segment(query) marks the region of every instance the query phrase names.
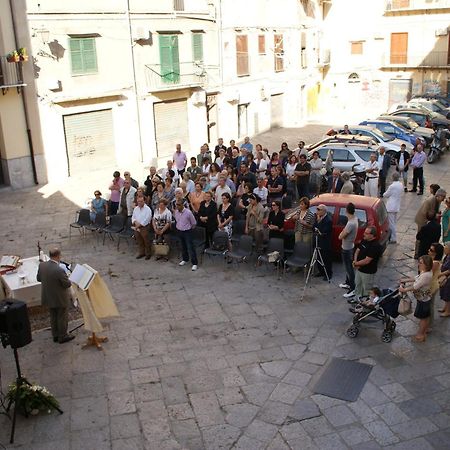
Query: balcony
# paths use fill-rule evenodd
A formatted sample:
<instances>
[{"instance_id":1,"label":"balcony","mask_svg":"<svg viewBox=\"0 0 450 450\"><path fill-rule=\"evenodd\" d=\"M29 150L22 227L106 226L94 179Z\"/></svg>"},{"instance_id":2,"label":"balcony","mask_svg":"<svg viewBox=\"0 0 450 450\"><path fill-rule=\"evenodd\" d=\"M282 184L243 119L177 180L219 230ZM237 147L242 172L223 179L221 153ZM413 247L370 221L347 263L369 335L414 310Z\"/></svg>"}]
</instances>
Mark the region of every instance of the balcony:
<instances>
[{"instance_id":1,"label":"balcony","mask_svg":"<svg viewBox=\"0 0 450 450\"><path fill-rule=\"evenodd\" d=\"M424 55L414 55L402 53L403 54L387 54L382 57L382 68L389 69L404 68L415 69L450 69L450 55L448 51L432 51Z\"/></svg>"},{"instance_id":2,"label":"balcony","mask_svg":"<svg viewBox=\"0 0 450 450\"><path fill-rule=\"evenodd\" d=\"M385 0L385 11L388 15L390 13L410 11L411 12L423 12L429 10L450 9L450 4L448 0Z\"/></svg>"},{"instance_id":3,"label":"balcony","mask_svg":"<svg viewBox=\"0 0 450 450\"><path fill-rule=\"evenodd\" d=\"M14 63L8 63L5 56L0 56L0 88L2 89L2 93L5 94L8 89L14 87L20 92L20 88L26 86L23 80L22 69L22 62Z\"/></svg>"},{"instance_id":4,"label":"balcony","mask_svg":"<svg viewBox=\"0 0 450 450\"><path fill-rule=\"evenodd\" d=\"M189 63L180 63L179 66L171 71L163 71L160 64L146 65L145 73L148 91L153 92L165 91L188 88L217 86L219 83L219 67L206 66L200 63L191 62Z\"/></svg>"}]
</instances>

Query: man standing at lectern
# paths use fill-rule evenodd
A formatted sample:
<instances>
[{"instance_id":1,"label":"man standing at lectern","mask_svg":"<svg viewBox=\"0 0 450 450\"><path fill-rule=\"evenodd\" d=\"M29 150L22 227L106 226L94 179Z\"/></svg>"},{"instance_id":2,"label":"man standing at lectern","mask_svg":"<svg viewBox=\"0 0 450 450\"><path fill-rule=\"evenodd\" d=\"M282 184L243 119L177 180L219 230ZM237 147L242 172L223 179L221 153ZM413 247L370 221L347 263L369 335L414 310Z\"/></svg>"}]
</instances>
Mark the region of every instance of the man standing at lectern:
<instances>
[{"instance_id":1,"label":"man standing at lectern","mask_svg":"<svg viewBox=\"0 0 450 450\"><path fill-rule=\"evenodd\" d=\"M41 284L41 300L43 305L48 307L50 314L51 330L54 342L59 342L60 344L71 341L74 337L67 334L68 322L68 311L70 300L70 291L71 283L66 273L60 266L61 256L61 252L59 248L53 248L49 251L50 261L40 263L37 275L37 279Z\"/></svg>"}]
</instances>

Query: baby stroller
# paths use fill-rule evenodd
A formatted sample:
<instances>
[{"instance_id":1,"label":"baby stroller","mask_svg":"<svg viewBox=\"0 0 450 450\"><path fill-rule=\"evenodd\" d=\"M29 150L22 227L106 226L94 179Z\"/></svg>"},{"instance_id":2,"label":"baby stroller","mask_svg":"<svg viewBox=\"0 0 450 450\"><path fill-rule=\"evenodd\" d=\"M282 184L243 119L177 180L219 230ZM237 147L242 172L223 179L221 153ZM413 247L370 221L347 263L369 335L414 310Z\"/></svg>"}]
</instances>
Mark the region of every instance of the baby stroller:
<instances>
[{"instance_id":1,"label":"baby stroller","mask_svg":"<svg viewBox=\"0 0 450 450\"><path fill-rule=\"evenodd\" d=\"M400 299L401 297L398 290L387 289L383 289L382 294L377 303L377 304L370 307L365 307L360 304L351 309L354 314L353 320L351 325L346 332L347 336L351 338L356 338L359 332L360 323L364 321L374 319L382 321L384 328L381 336L381 340L386 343L391 342L396 327L396 323L393 319L399 316L398 310Z\"/></svg>"}]
</instances>

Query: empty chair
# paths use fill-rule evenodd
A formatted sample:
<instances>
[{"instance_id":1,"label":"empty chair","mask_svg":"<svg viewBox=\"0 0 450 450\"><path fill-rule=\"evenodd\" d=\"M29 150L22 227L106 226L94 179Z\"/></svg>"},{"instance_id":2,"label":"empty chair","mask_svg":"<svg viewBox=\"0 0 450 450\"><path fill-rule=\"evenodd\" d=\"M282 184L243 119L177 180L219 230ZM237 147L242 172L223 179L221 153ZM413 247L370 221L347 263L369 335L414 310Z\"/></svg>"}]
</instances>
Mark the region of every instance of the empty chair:
<instances>
[{"instance_id":1,"label":"empty chair","mask_svg":"<svg viewBox=\"0 0 450 450\"><path fill-rule=\"evenodd\" d=\"M124 228L126 217L122 215L112 215L114 216L110 216L110 221L109 225L104 228L103 231L104 232L103 237L103 244L105 243L105 239L106 235L112 240L114 240L113 235L115 234L119 234Z\"/></svg>"},{"instance_id":2,"label":"empty chair","mask_svg":"<svg viewBox=\"0 0 450 450\"><path fill-rule=\"evenodd\" d=\"M100 213L96 213L94 222L91 224L84 226L85 230L88 230L92 232L98 232L96 233L102 232L102 231L106 226L106 214L103 212L98 212ZM97 235L97 241L98 239L98 233Z\"/></svg>"},{"instance_id":3,"label":"empty chair","mask_svg":"<svg viewBox=\"0 0 450 450\"><path fill-rule=\"evenodd\" d=\"M122 231L118 233L118 237L117 250L119 250L120 242L124 238L129 246L129 241L134 238L134 232L131 228L132 224L131 219L131 217L128 217L124 227Z\"/></svg>"},{"instance_id":4,"label":"empty chair","mask_svg":"<svg viewBox=\"0 0 450 450\"><path fill-rule=\"evenodd\" d=\"M306 269L310 262L312 254L312 248L311 244L299 241L295 243L292 256L289 256L284 262L283 274L285 273L286 267L290 267L301 268Z\"/></svg>"},{"instance_id":5,"label":"empty chair","mask_svg":"<svg viewBox=\"0 0 450 450\"><path fill-rule=\"evenodd\" d=\"M252 255L253 247L253 238L248 235L242 235L239 240L236 244L232 251L227 252L226 256L232 260L230 261L239 262L245 262Z\"/></svg>"},{"instance_id":6,"label":"empty chair","mask_svg":"<svg viewBox=\"0 0 450 450\"><path fill-rule=\"evenodd\" d=\"M231 242L233 243L237 243L240 239L241 236L244 235L245 231L245 227L246 221L244 220L234 220L233 223L232 233Z\"/></svg>"},{"instance_id":7,"label":"empty chair","mask_svg":"<svg viewBox=\"0 0 450 450\"><path fill-rule=\"evenodd\" d=\"M220 256L224 257L228 251L228 233L221 231L215 231L212 240L211 247L205 249L203 253L211 257Z\"/></svg>"},{"instance_id":8,"label":"empty chair","mask_svg":"<svg viewBox=\"0 0 450 450\"><path fill-rule=\"evenodd\" d=\"M78 230L82 236L85 234L85 227L89 225L90 225L91 221L90 220L90 213L89 209L82 209L78 211L77 210L77 214L76 221L70 224L69 227L69 240L71 237L71 229L74 228L78 229Z\"/></svg>"},{"instance_id":9,"label":"empty chair","mask_svg":"<svg viewBox=\"0 0 450 450\"><path fill-rule=\"evenodd\" d=\"M277 273L279 276L279 270L282 263L283 265L284 255L284 240L280 238L270 238L268 242L267 249L266 253L259 256L257 262L259 266L263 263L268 264L275 264L277 269ZM273 252L278 252L278 256L274 260Z\"/></svg>"}]
</instances>

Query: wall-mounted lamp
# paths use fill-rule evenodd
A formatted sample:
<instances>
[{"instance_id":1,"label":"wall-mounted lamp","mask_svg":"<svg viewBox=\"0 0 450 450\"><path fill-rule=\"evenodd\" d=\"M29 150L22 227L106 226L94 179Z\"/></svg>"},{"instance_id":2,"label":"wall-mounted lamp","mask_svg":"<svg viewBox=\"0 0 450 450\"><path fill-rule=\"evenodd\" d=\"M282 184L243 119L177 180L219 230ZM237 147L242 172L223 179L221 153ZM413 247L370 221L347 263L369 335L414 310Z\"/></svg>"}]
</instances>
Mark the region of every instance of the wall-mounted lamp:
<instances>
[{"instance_id":1,"label":"wall-mounted lamp","mask_svg":"<svg viewBox=\"0 0 450 450\"><path fill-rule=\"evenodd\" d=\"M43 44L47 44L49 42L50 38L50 31L46 29L37 29L39 30L35 30L37 35L38 33L40 36L40 38Z\"/></svg>"}]
</instances>

